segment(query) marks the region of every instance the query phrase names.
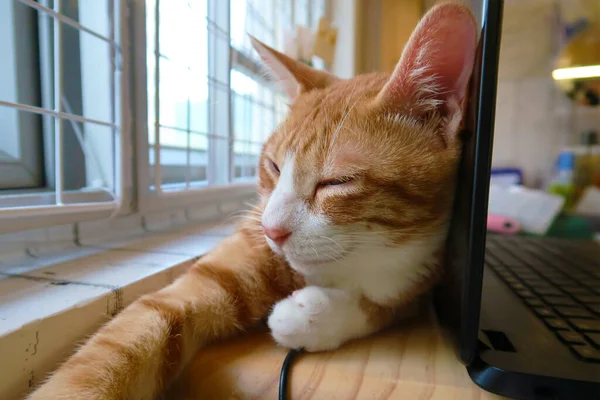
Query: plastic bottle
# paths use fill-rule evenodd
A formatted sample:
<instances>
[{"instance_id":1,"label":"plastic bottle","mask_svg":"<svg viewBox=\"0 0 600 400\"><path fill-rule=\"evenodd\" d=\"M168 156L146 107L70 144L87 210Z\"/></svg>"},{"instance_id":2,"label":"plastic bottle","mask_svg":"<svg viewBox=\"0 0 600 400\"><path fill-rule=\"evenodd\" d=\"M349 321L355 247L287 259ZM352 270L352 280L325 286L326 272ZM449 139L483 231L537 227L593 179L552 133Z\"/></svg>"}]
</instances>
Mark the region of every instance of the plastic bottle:
<instances>
[{"instance_id":1,"label":"plastic bottle","mask_svg":"<svg viewBox=\"0 0 600 400\"><path fill-rule=\"evenodd\" d=\"M567 210L571 208L573 204L574 185L575 153L568 149L564 149L559 155L557 159L553 175L548 185L547 191L550 193L559 195L565 197L565 204L564 208Z\"/></svg>"},{"instance_id":2,"label":"plastic bottle","mask_svg":"<svg viewBox=\"0 0 600 400\"><path fill-rule=\"evenodd\" d=\"M596 149L598 142L598 134L594 131L586 131L581 133L580 138L580 145L577 150L577 155L575 161L574 182L575 188L573 201L577 202L587 187L593 184L598 167Z\"/></svg>"}]
</instances>

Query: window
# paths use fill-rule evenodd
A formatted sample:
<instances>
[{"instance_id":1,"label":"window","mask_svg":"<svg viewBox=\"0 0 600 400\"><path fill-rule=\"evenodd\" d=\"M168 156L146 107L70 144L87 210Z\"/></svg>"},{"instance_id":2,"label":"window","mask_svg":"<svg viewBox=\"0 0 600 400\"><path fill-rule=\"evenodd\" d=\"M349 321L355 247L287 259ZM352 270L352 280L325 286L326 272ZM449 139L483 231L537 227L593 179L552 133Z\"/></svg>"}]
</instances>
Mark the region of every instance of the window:
<instances>
[{"instance_id":1,"label":"window","mask_svg":"<svg viewBox=\"0 0 600 400\"><path fill-rule=\"evenodd\" d=\"M281 43L278 25L284 26L285 19L279 18L273 3L257 1L232 0L231 26L231 36L233 60L230 76L231 86L231 101L233 148L233 165L232 178L237 181L255 177L257 173L258 159L263 143L284 115L284 98L270 82L265 81L265 75L251 45L248 34L275 48Z\"/></svg>"},{"instance_id":2,"label":"window","mask_svg":"<svg viewBox=\"0 0 600 400\"><path fill-rule=\"evenodd\" d=\"M0 5L0 37L6 38L0 42L0 52L5 57L0 66L0 86L2 94L2 98L5 102L31 104L39 104L39 92L38 71L31 67L35 66L35 49L37 42L33 31L26 26L35 24L35 13L22 4L4 1ZM0 136L2 140L0 144L0 189L37 187L42 185L43 180L42 173L41 140L39 133L39 119L34 116L25 114L14 108L2 107L0 111Z\"/></svg>"},{"instance_id":3,"label":"window","mask_svg":"<svg viewBox=\"0 0 600 400\"><path fill-rule=\"evenodd\" d=\"M147 148L142 148L138 162L140 201L142 210L171 207L176 198L183 204L186 198L211 201L225 189L233 196L237 190L244 192L256 190L247 183L255 183L259 153L265 140L285 115L285 99L265 77L264 71L250 43L247 33L276 48L281 48L284 32L299 22L315 28L319 19L325 12L325 1L295 0L206 0L184 1L147 0L145 9L146 65L146 79L140 79L137 92L146 93L146 126L139 126L138 139L147 141Z\"/></svg>"},{"instance_id":4,"label":"window","mask_svg":"<svg viewBox=\"0 0 600 400\"><path fill-rule=\"evenodd\" d=\"M264 141L286 114L286 100L268 79L250 43L247 32L277 49L282 49L285 34L301 23L315 29L320 17L326 15L326 0L148 0L141 2L126 0L11 0L0 3L0 49L7 57L0 67L0 207L0 220L26 218L13 226L2 222L0 232L106 216L119 212L145 212L246 195L255 191L258 159Z\"/></svg>"},{"instance_id":5,"label":"window","mask_svg":"<svg viewBox=\"0 0 600 400\"><path fill-rule=\"evenodd\" d=\"M183 181L187 188L202 185L208 181L208 145L210 140L208 115L209 107L208 58L207 1L186 2L182 1L148 0L146 4L146 18L147 48L146 55L147 75L148 133L151 186L153 190L166 190Z\"/></svg>"},{"instance_id":6,"label":"window","mask_svg":"<svg viewBox=\"0 0 600 400\"><path fill-rule=\"evenodd\" d=\"M127 132L121 130L122 108L120 17L119 2L111 0L86 1L82 0L23 0L0 2L0 49L6 58L0 67L0 134L3 139L0 144L0 218L14 219L18 217L35 218L39 224L48 216L67 214L78 218L87 212L110 214L118 209L123 175L121 140ZM3 229L10 226L3 223Z\"/></svg>"}]
</instances>

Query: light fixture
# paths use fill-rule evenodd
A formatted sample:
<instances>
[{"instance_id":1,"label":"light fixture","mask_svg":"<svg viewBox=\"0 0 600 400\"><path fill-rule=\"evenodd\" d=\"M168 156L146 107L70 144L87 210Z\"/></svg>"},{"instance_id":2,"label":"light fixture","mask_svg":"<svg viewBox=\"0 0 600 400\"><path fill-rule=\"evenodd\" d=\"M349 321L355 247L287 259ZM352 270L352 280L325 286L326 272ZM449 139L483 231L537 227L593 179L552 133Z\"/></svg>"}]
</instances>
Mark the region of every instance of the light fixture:
<instances>
[{"instance_id":1,"label":"light fixture","mask_svg":"<svg viewBox=\"0 0 600 400\"><path fill-rule=\"evenodd\" d=\"M570 98L577 104L588 106L600 106L600 27L595 24L591 24L571 38L565 45L556 61L555 68L552 72L552 76L559 88Z\"/></svg>"},{"instance_id":2,"label":"light fixture","mask_svg":"<svg viewBox=\"0 0 600 400\"><path fill-rule=\"evenodd\" d=\"M600 77L600 65L594 65L592 66L572 67L555 69L552 73L552 75L555 80L576 79L582 79L589 78Z\"/></svg>"}]
</instances>

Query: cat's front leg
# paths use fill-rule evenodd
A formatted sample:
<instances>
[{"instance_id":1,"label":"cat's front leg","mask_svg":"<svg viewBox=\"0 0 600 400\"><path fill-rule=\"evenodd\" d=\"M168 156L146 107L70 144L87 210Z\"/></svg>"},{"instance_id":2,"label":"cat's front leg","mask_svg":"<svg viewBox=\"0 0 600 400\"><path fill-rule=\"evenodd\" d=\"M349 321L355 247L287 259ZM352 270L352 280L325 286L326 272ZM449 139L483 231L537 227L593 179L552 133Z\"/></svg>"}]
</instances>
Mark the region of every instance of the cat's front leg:
<instances>
[{"instance_id":1,"label":"cat's front leg","mask_svg":"<svg viewBox=\"0 0 600 400\"><path fill-rule=\"evenodd\" d=\"M372 305L358 294L339 289L324 288L315 286L308 286L295 292L285 299L276 304L268 320L272 335L278 344L290 348L303 348L308 351L319 351L335 349L349 340L365 336L379 329L391 321L391 312L382 313L383 309Z\"/></svg>"},{"instance_id":2,"label":"cat's front leg","mask_svg":"<svg viewBox=\"0 0 600 400\"><path fill-rule=\"evenodd\" d=\"M199 260L190 270L170 285L156 292L145 295L130 305L94 335L73 355L52 374L28 399L35 400L153 400L166 389L201 347L216 340L231 336L251 327L267 315L272 305L303 284L302 279L272 253L263 241L241 229Z\"/></svg>"}]
</instances>

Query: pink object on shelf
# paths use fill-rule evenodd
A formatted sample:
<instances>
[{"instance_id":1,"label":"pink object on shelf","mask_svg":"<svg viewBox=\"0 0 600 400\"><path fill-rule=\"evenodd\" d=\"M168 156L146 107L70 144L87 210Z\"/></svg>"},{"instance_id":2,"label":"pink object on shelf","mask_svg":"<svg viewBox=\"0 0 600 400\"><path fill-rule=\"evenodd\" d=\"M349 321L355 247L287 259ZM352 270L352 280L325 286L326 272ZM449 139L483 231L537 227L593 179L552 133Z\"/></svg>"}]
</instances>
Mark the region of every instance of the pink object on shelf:
<instances>
[{"instance_id":1,"label":"pink object on shelf","mask_svg":"<svg viewBox=\"0 0 600 400\"><path fill-rule=\"evenodd\" d=\"M517 234L520 230L520 226L519 222L511 218L506 217L499 215L488 215L487 222L487 230L498 233L510 235Z\"/></svg>"}]
</instances>

